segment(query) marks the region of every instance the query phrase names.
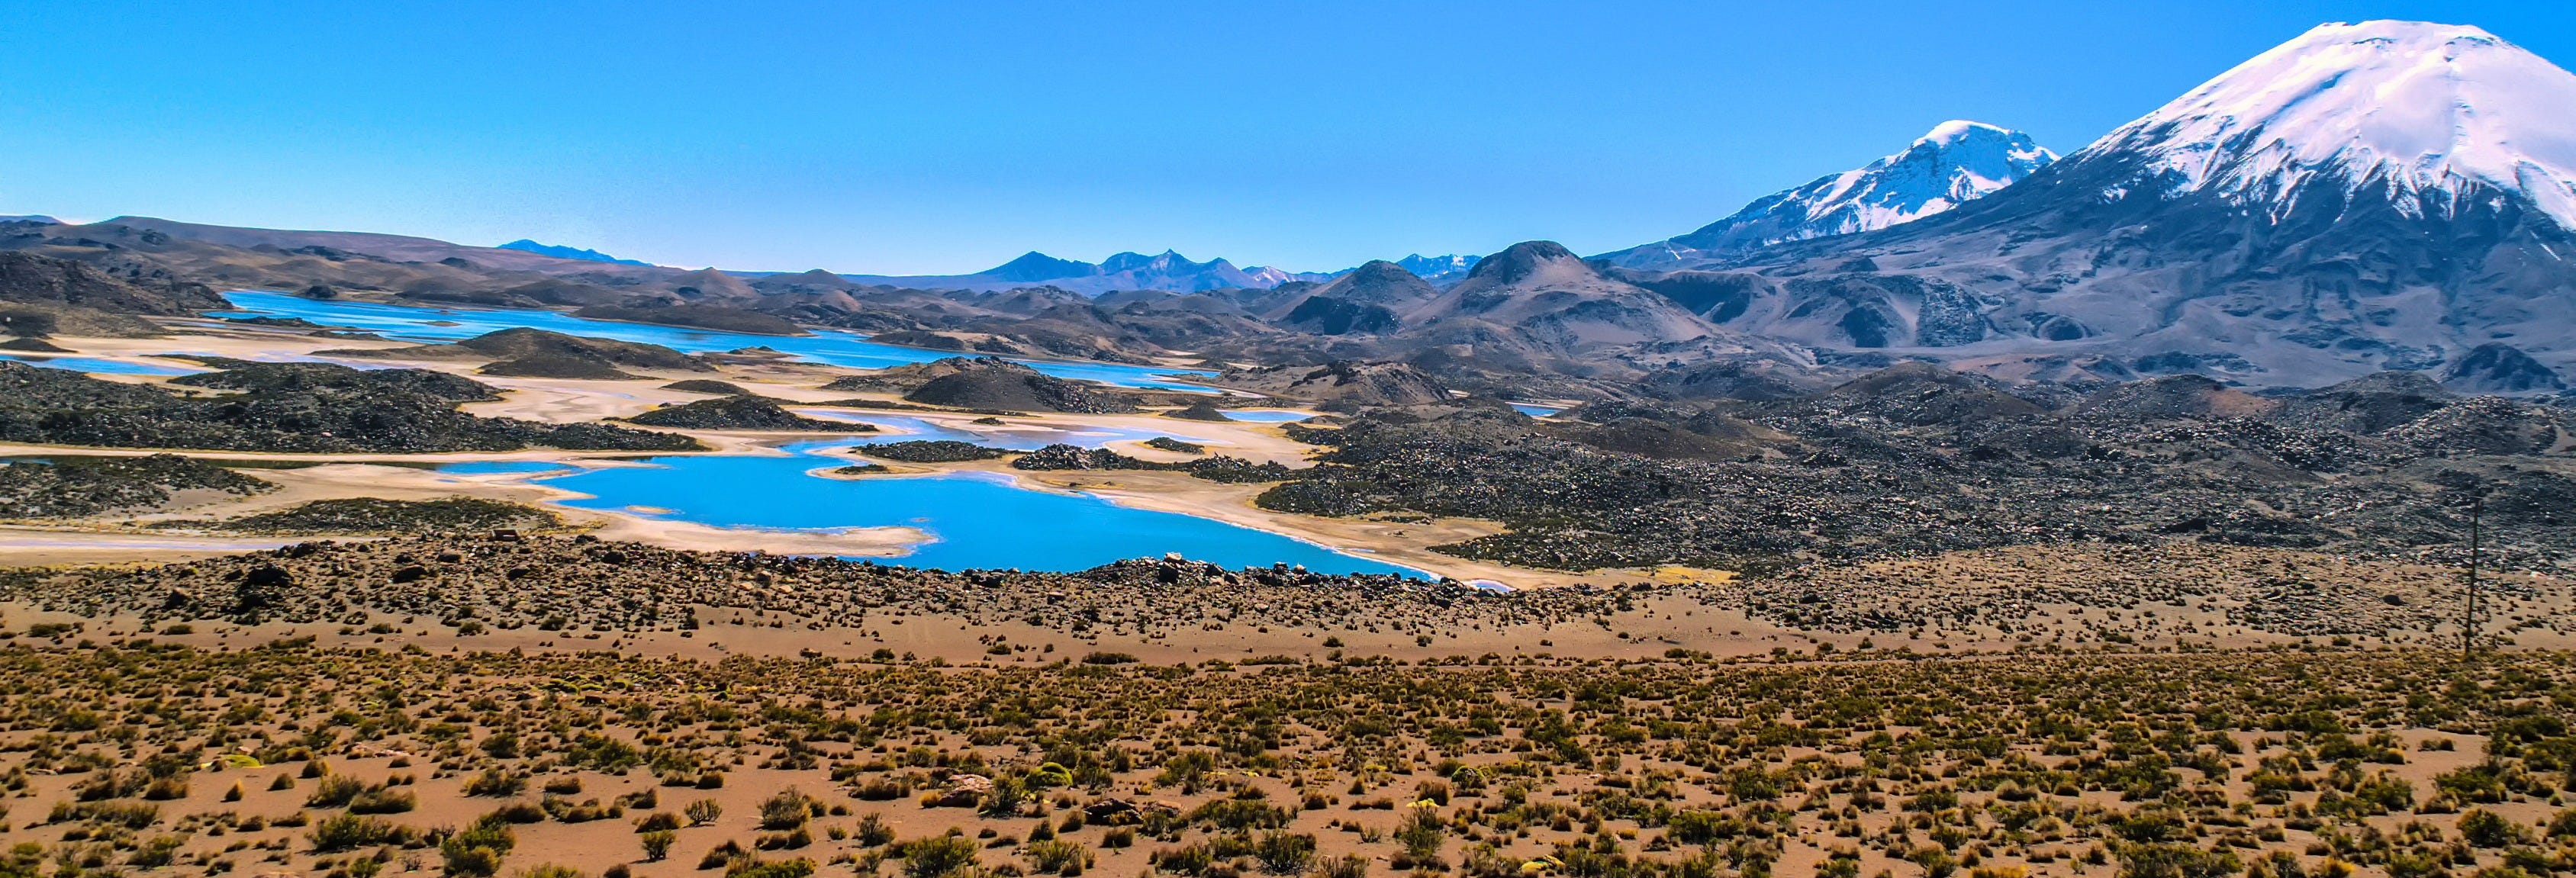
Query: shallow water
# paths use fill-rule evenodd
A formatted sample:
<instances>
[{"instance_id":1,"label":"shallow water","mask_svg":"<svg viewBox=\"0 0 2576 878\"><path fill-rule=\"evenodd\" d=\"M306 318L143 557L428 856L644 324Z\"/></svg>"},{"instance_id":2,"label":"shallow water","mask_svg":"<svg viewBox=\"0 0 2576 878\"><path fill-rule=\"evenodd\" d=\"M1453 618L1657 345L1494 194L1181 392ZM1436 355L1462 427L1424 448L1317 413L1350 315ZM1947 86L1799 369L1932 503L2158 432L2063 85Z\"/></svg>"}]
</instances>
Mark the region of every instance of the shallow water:
<instances>
[{"instance_id":1,"label":"shallow water","mask_svg":"<svg viewBox=\"0 0 2576 878\"><path fill-rule=\"evenodd\" d=\"M1511 407L1525 415L1532 417L1545 417L1554 415L1564 411L1564 407L1555 407L1529 404L1513 403Z\"/></svg>"},{"instance_id":2,"label":"shallow water","mask_svg":"<svg viewBox=\"0 0 2576 878\"><path fill-rule=\"evenodd\" d=\"M1314 413L1297 411L1277 410L1226 410L1221 413L1230 420L1258 423L1277 423L1303 421L1315 417Z\"/></svg>"},{"instance_id":3,"label":"shallow water","mask_svg":"<svg viewBox=\"0 0 2576 878\"><path fill-rule=\"evenodd\" d=\"M1005 474L969 472L932 476L835 479L807 474L812 470L857 462L850 454L834 453L855 443L836 440L788 446L786 456L711 455L649 458L642 465L576 469L559 476L539 476L546 484L593 496L560 502L573 507L634 513L725 527L792 530L909 526L934 535L898 563L952 570L972 568L1075 571L1126 558L1159 557L1168 551L1233 568L1286 563L1325 573L1420 573L1275 534L1198 517L1119 506L1095 496L1021 489ZM567 467L530 461L455 464L441 469L453 473L540 472Z\"/></svg>"},{"instance_id":4,"label":"shallow water","mask_svg":"<svg viewBox=\"0 0 2576 878\"><path fill-rule=\"evenodd\" d=\"M885 431L834 444L874 444L918 440L956 440L1017 451L1031 451L1053 444L1070 444L1093 449L1117 441L1139 441L1162 436L1203 444L1224 443L1173 431L1146 431L1090 424L1060 429L1018 423L986 430L958 429L920 418L837 409L797 406L797 412L821 419L874 424Z\"/></svg>"},{"instance_id":5,"label":"shallow water","mask_svg":"<svg viewBox=\"0 0 2576 878\"><path fill-rule=\"evenodd\" d=\"M361 329L406 342L448 342L509 328L526 327L576 335L657 344L692 354L764 346L814 362L859 368L881 368L935 360L960 354L873 343L854 333L825 330L810 336L768 336L580 318L554 311L519 309L419 307L339 300L323 301L283 293L245 290L225 293L238 310L213 314L219 317L267 316L304 318L315 323ZM1166 376L1192 374L1187 371L1115 364L1035 360L1018 360L1048 374L1127 387L1171 389L1213 393L1212 388L1173 382Z\"/></svg>"},{"instance_id":6,"label":"shallow water","mask_svg":"<svg viewBox=\"0 0 2576 878\"><path fill-rule=\"evenodd\" d=\"M0 357L34 366L87 373L174 376L202 373L211 370L203 369L156 365L74 356L54 356L9 354Z\"/></svg>"}]
</instances>

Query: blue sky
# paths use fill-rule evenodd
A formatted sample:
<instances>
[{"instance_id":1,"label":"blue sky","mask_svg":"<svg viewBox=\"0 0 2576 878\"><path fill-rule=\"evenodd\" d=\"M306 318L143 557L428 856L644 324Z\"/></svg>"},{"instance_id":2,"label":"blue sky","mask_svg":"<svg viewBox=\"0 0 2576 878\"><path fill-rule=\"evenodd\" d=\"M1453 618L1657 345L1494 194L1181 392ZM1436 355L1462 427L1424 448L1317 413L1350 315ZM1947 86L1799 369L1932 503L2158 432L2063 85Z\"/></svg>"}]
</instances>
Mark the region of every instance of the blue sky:
<instances>
[{"instance_id":1,"label":"blue sky","mask_svg":"<svg viewBox=\"0 0 2576 878\"><path fill-rule=\"evenodd\" d=\"M1087 260L1128 248L1316 271L1413 253L1487 252L1543 237L1590 254L1683 233L1764 194L1895 151L1942 119L1967 118L2023 129L2063 153L2318 22L2398 16L2478 24L2563 65L2576 62L2576 4L2548 2L1892 2L1702 3L1092 2L490 4L22 2L0 7L0 211L94 219L132 213L219 224L398 232L487 245L525 236L674 265L892 273L972 272L1032 249Z\"/></svg>"}]
</instances>

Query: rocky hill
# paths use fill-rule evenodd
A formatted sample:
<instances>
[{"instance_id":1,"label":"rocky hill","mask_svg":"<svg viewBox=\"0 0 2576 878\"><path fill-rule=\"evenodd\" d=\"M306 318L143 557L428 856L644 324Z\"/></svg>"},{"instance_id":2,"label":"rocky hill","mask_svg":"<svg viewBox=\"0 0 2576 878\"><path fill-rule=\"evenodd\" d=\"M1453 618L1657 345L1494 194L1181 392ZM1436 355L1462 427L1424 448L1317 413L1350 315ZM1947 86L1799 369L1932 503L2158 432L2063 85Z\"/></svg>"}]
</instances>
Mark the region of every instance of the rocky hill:
<instances>
[{"instance_id":1,"label":"rocky hill","mask_svg":"<svg viewBox=\"0 0 2576 878\"><path fill-rule=\"evenodd\" d=\"M1573 354L1634 343L1687 340L1720 332L1666 297L1607 276L1560 245L1541 241L1521 243L1476 263L1468 277L1430 301L1411 308L1401 316L1416 335L1434 339L1496 337L1554 354Z\"/></svg>"},{"instance_id":2,"label":"rocky hill","mask_svg":"<svg viewBox=\"0 0 2576 878\"><path fill-rule=\"evenodd\" d=\"M992 357L950 357L926 363L911 364L838 379L823 386L826 390L896 393L909 402L976 410L1117 413L1137 411L1146 396L1047 375L1029 366Z\"/></svg>"},{"instance_id":3,"label":"rocky hill","mask_svg":"<svg viewBox=\"0 0 2576 878\"><path fill-rule=\"evenodd\" d=\"M173 500L175 492L209 492L220 495L251 495L275 490L277 485L238 473L206 460L167 454L130 457L51 456L43 460L0 461L0 519L71 519L117 513L157 510Z\"/></svg>"},{"instance_id":4,"label":"rocky hill","mask_svg":"<svg viewBox=\"0 0 2576 878\"><path fill-rule=\"evenodd\" d=\"M634 378L618 367L667 371L712 372L715 368L702 358L657 345L577 336L526 327L495 331L455 342L385 349L339 349L319 352L329 356L386 359L479 359L492 361L482 369L486 374L589 379Z\"/></svg>"},{"instance_id":5,"label":"rocky hill","mask_svg":"<svg viewBox=\"0 0 2576 878\"><path fill-rule=\"evenodd\" d=\"M1092 385L1050 376L1022 364L991 358L979 358L961 363L949 374L930 379L902 394L906 401L959 408L1102 414L1138 411L1134 397Z\"/></svg>"},{"instance_id":6,"label":"rocky hill","mask_svg":"<svg viewBox=\"0 0 2576 878\"><path fill-rule=\"evenodd\" d=\"M1402 316L1438 298L1441 290L1396 263L1373 260L1328 283L1281 285L1272 301L1264 304L1261 315L1273 324L1298 331L1330 336L1353 334L1384 335L1394 333L1405 326Z\"/></svg>"},{"instance_id":7,"label":"rocky hill","mask_svg":"<svg viewBox=\"0 0 2576 878\"><path fill-rule=\"evenodd\" d=\"M120 275L86 263L20 252L0 252L0 302L81 308L119 314L167 316L191 315L227 307L227 303L206 285L136 271Z\"/></svg>"},{"instance_id":8,"label":"rocky hill","mask_svg":"<svg viewBox=\"0 0 2576 878\"><path fill-rule=\"evenodd\" d=\"M870 424L809 418L788 411L772 400L744 395L697 401L658 408L626 419L641 425L689 429L826 432L874 432L877 428Z\"/></svg>"},{"instance_id":9,"label":"rocky hill","mask_svg":"<svg viewBox=\"0 0 2576 878\"><path fill-rule=\"evenodd\" d=\"M1337 362L1315 367L1272 367L1230 370L1222 374L1216 383L1280 398L1316 403L1339 403L1376 406L1434 403L1450 399L1454 393L1436 378L1404 363Z\"/></svg>"}]
</instances>

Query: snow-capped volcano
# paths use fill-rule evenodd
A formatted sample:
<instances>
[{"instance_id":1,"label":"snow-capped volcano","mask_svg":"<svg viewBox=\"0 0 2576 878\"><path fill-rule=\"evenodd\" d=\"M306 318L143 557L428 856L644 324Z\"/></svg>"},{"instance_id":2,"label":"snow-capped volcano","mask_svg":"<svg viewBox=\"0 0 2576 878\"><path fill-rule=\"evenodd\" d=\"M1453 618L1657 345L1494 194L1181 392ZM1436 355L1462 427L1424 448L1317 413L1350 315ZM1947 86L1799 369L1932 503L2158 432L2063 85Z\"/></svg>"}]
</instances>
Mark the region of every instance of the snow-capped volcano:
<instances>
[{"instance_id":1,"label":"snow-capped volcano","mask_svg":"<svg viewBox=\"0 0 2576 878\"><path fill-rule=\"evenodd\" d=\"M2521 194L2564 228L2576 229L2576 76L2475 26L2386 21L2325 24L2237 66L2151 113L2111 133L2075 156L2083 159L2122 154L2138 161L2143 180L2166 194L2211 190L2243 203L2263 203L2278 217L2310 184L2331 179L2349 196L2377 187L2408 207L2447 214L2477 184Z\"/></svg>"},{"instance_id":2,"label":"snow-capped volcano","mask_svg":"<svg viewBox=\"0 0 2576 878\"><path fill-rule=\"evenodd\" d=\"M1960 361L2021 362L2081 356L2140 372L2196 370L2259 384L2322 385L2381 369L2514 373L2502 386L2545 389L2576 364L2576 78L2574 74L2473 26L2376 21L2319 26L2243 63L2014 184L1939 214L1865 234L1780 244L1753 252L1670 263L1691 270L1672 277L1634 271L1629 282L1723 297L1725 326L1821 347L1937 350Z\"/></svg>"},{"instance_id":3,"label":"snow-capped volcano","mask_svg":"<svg viewBox=\"0 0 2576 878\"><path fill-rule=\"evenodd\" d=\"M2058 158L2023 133L1973 121L1951 120L1940 124L1903 150L1859 168L1838 173L1756 200L1735 213L1687 235L1604 256L1618 265L1635 268L1669 267L1778 243L1881 229L1942 212L1987 195L2023 178Z\"/></svg>"}]
</instances>

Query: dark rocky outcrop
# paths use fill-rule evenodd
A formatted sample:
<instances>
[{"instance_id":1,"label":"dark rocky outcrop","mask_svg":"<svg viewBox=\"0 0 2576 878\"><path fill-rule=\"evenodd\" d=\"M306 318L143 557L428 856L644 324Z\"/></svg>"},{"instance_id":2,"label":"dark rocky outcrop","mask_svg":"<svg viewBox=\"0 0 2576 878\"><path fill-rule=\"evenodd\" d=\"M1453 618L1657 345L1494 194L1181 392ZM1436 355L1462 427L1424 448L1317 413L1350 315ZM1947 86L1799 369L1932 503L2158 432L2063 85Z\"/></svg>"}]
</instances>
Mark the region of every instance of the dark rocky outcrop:
<instances>
[{"instance_id":1,"label":"dark rocky outcrop","mask_svg":"<svg viewBox=\"0 0 2576 878\"><path fill-rule=\"evenodd\" d=\"M21 252L0 252L0 302L71 307L117 314L180 316L225 308L229 305L206 284L171 280L166 277L142 274L119 275L86 263Z\"/></svg>"},{"instance_id":2,"label":"dark rocky outcrop","mask_svg":"<svg viewBox=\"0 0 2576 878\"><path fill-rule=\"evenodd\" d=\"M1231 421L1221 410L1206 402L1202 401L1182 408L1164 412L1162 416L1179 419L1214 422Z\"/></svg>"},{"instance_id":3,"label":"dark rocky outcrop","mask_svg":"<svg viewBox=\"0 0 2576 878\"><path fill-rule=\"evenodd\" d=\"M1087 449L1072 445L1058 443L1019 456L1010 463L1013 468L1034 471L1112 469L1161 469L1169 465L1146 461L1105 449Z\"/></svg>"},{"instance_id":4,"label":"dark rocky outcrop","mask_svg":"<svg viewBox=\"0 0 2576 878\"><path fill-rule=\"evenodd\" d=\"M733 396L659 408L627 419L642 425L688 429L833 432L874 432L878 428L869 424L808 418L788 411L772 400L750 396Z\"/></svg>"},{"instance_id":5,"label":"dark rocky outcrop","mask_svg":"<svg viewBox=\"0 0 2576 878\"><path fill-rule=\"evenodd\" d=\"M731 382L712 379L685 379L662 385L660 389L724 396L757 396L749 390Z\"/></svg>"},{"instance_id":6,"label":"dark rocky outcrop","mask_svg":"<svg viewBox=\"0 0 2576 878\"><path fill-rule=\"evenodd\" d=\"M219 371L177 377L168 382L173 385L222 390L265 392L317 392L332 391L358 393L387 389L453 403L500 400L499 389L466 378L432 370L412 368L363 370L331 363L273 363L209 357L190 358Z\"/></svg>"},{"instance_id":7,"label":"dark rocky outcrop","mask_svg":"<svg viewBox=\"0 0 2576 878\"><path fill-rule=\"evenodd\" d=\"M360 497L317 500L276 511L230 519L208 525L192 522L185 524L232 532L286 534L421 534L450 532L539 531L562 529L564 522L555 513L518 503L463 497L428 500L393 500Z\"/></svg>"},{"instance_id":8,"label":"dark rocky outcrop","mask_svg":"<svg viewBox=\"0 0 2576 878\"><path fill-rule=\"evenodd\" d=\"M2377 435L2402 424L2412 422L2457 401L2458 397L2421 372L2385 371L2288 398L2274 418L2282 422L2342 430L2363 435Z\"/></svg>"},{"instance_id":9,"label":"dark rocky outcrop","mask_svg":"<svg viewBox=\"0 0 2576 878\"><path fill-rule=\"evenodd\" d=\"M898 442L880 443L861 446L853 450L858 453L882 459L916 463L945 463L995 459L1008 455L1008 451L956 440L909 440Z\"/></svg>"},{"instance_id":10,"label":"dark rocky outcrop","mask_svg":"<svg viewBox=\"0 0 2576 878\"><path fill-rule=\"evenodd\" d=\"M2567 385L2557 372L2516 347L2499 342L2491 342L2474 348L2454 363L2444 376L2444 383L2460 390L2491 393L2516 393L2563 390Z\"/></svg>"},{"instance_id":11,"label":"dark rocky outcrop","mask_svg":"<svg viewBox=\"0 0 2576 878\"><path fill-rule=\"evenodd\" d=\"M1344 402L1360 405L1410 405L1443 402L1454 395L1445 384L1422 370L1406 363L1337 361L1321 366L1275 367L1229 370L1221 376L1220 383L1285 398L1311 402Z\"/></svg>"},{"instance_id":12,"label":"dark rocky outcrop","mask_svg":"<svg viewBox=\"0 0 2576 878\"><path fill-rule=\"evenodd\" d=\"M952 372L929 380L903 394L905 401L959 408L1096 414L1133 412L1139 410L1132 397L1092 385L1047 375L1023 364L992 358L977 358L957 364Z\"/></svg>"},{"instance_id":13,"label":"dark rocky outcrop","mask_svg":"<svg viewBox=\"0 0 2576 878\"><path fill-rule=\"evenodd\" d=\"M1820 394L1768 403L1760 410L1788 417L1855 415L1870 416L1907 426L1966 424L2032 415L2046 411L2046 407L2010 393L2002 382L1984 376L1961 373L1928 363L1908 362L1873 372Z\"/></svg>"},{"instance_id":14,"label":"dark rocky outcrop","mask_svg":"<svg viewBox=\"0 0 2576 878\"><path fill-rule=\"evenodd\" d=\"M0 461L0 518L76 518L152 509L170 501L175 490L209 490L245 496L274 490L276 485L226 469L209 461L166 453L138 457L49 456L45 458Z\"/></svg>"},{"instance_id":15,"label":"dark rocky outcrop","mask_svg":"<svg viewBox=\"0 0 2576 878\"><path fill-rule=\"evenodd\" d=\"M1206 453L1206 446L1166 436L1158 436L1143 442L1145 446L1170 452L1196 455Z\"/></svg>"}]
</instances>

